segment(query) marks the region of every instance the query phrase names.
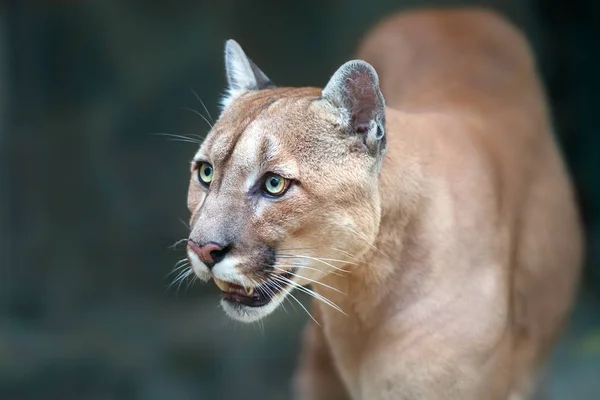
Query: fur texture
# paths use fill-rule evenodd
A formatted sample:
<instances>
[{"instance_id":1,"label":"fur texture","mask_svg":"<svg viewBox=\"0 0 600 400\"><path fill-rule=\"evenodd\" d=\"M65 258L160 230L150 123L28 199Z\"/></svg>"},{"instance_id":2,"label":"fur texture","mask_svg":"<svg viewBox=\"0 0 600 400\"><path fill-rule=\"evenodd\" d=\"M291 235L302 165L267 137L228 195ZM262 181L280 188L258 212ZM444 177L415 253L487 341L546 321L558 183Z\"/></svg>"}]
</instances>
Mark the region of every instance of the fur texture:
<instances>
[{"instance_id":1,"label":"fur texture","mask_svg":"<svg viewBox=\"0 0 600 400\"><path fill-rule=\"evenodd\" d=\"M226 43L226 63L229 88L222 115L195 156L187 203L192 214L190 241L226 243L231 249L224 260L209 270L190 250L190 260L197 275L264 290L269 281L282 287L265 306L251 307L224 300L222 305L231 317L250 322L271 313L294 289L314 291L313 320L309 323L295 386L297 399L458 399L467 400L524 398L534 391L534 379L570 312L579 274L583 245L571 186L553 136L545 100L529 47L521 34L499 16L483 10L427 10L395 15L380 24L365 40L358 53L360 60L342 65L324 88L278 88L249 60L236 42ZM261 189L269 172L290 180L289 189L280 197L267 197ZM197 170L203 161L214 167L214 178L207 189L198 182ZM288 282L282 277L292 271Z\"/></svg>"}]
</instances>

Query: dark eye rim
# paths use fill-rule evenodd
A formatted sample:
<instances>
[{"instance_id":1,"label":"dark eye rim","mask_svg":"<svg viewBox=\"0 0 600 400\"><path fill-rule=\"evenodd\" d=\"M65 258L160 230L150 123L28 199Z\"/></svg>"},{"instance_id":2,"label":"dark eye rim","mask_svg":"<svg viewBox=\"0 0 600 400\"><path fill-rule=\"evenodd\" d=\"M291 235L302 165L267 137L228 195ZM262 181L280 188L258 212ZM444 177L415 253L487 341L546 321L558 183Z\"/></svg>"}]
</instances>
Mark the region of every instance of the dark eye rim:
<instances>
[{"instance_id":1,"label":"dark eye rim","mask_svg":"<svg viewBox=\"0 0 600 400\"><path fill-rule=\"evenodd\" d=\"M212 182L213 181L209 182L204 181L201 177L201 170L203 165L206 165L213 169L213 178L214 176L214 168L212 164L206 161L198 161L196 164L196 174L197 180L204 188L208 188Z\"/></svg>"},{"instance_id":2,"label":"dark eye rim","mask_svg":"<svg viewBox=\"0 0 600 400\"><path fill-rule=\"evenodd\" d=\"M268 198L279 198L283 196L288 190L293 183L293 179L287 178L286 177L274 172L267 172L263 177L260 182L260 189L263 195ZM268 179L273 177L277 177L284 180L284 188L280 193L276 194L269 192L266 188L266 183Z\"/></svg>"}]
</instances>

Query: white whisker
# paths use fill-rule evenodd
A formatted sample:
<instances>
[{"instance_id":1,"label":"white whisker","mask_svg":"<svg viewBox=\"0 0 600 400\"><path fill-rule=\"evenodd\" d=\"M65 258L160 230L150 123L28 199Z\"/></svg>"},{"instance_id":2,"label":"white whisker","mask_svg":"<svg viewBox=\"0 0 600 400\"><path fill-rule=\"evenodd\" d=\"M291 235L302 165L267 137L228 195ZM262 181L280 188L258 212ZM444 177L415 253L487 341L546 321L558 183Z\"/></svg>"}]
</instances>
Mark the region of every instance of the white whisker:
<instances>
[{"instance_id":1,"label":"white whisker","mask_svg":"<svg viewBox=\"0 0 600 400\"><path fill-rule=\"evenodd\" d=\"M345 293L333 287L322 282L317 281L309 278L298 275L290 271L287 271L281 268L276 267L274 267L280 271L285 272L293 276L295 276L299 278L304 279L308 281L322 286L337 292L341 294L345 295Z\"/></svg>"},{"instance_id":2,"label":"white whisker","mask_svg":"<svg viewBox=\"0 0 600 400\"><path fill-rule=\"evenodd\" d=\"M336 259L330 258L317 257L313 257L313 259L314 259L337 262L354 265L358 265L358 264L354 262ZM281 253L282 254L278 254L283 258L287 258L306 257L310 257L312 256L302 255L296 255Z\"/></svg>"},{"instance_id":3,"label":"white whisker","mask_svg":"<svg viewBox=\"0 0 600 400\"><path fill-rule=\"evenodd\" d=\"M314 271L321 273L323 273L323 271L316 268L315 268L301 264L285 263L276 262L276 263L272 265L273 267L277 266L282 267L292 267L298 269L306 269ZM338 273L340 272L332 271L330 273L337 276L343 277L345 275Z\"/></svg>"},{"instance_id":4,"label":"white whisker","mask_svg":"<svg viewBox=\"0 0 600 400\"><path fill-rule=\"evenodd\" d=\"M270 298L274 298L276 294L275 293L269 286L268 282L266 282L263 280L261 280L261 284L260 285L256 285L257 290L258 290L264 294L268 294ZM283 304L282 303L282 307L287 314L287 310ZM266 289L267 293L264 292Z\"/></svg>"},{"instance_id":5,"label":"white whisker","mask_svg":"<svg viewBox=\"0 0 600 400\"><path fill-rule=\"evenodd\" d=\"M179 221L184 224L185 227L189 230L190 228L189 223L185 221L180 218L179 217Z\"/></svg>"},{"instance_id":6,"label":"white whisker","mask_svg":"<svg viewBox=\"0 0 600 400\"><path fill-rule=\"evenodd\" d=\"M184 238L177 241L167 248L174 249L179 245L184 242L187 243L188 239L189 238Z\"/></svg>"},{"instance_id":7,"label":"white whisker","mask_svg":"<svg viewBox=\"0 0 600 400\"><path fill-rule=\"evenodd\" d=\"M364 234L360 233L349 227L348 226L349 231L353 233L363 240L371 247L375 250L377 251L388 258L391 258L386 254L384 253L380 250L365 237Z\"/></svg>"},{"instance_id":8,"label":"white whisker","mask_svg":"<svg viewBox=\"0 0 600 400\"><path fill-rule=\"evenodd\" d=\"M213 125L209 122L207 118L199 112L195 110L188 107L184 107L184 109L192 112L199 116L208 124L211 129L213 128Z\"/></svg>"},{"instance_id":9,"label":"white whisker","mask_svg":"<svg viewBox=\"0 0 600 400\"><path fill-rule=\"evenodd\" d=\"M187 280L190 276L193 276L193 269L189 268L184 270L177 275L177 276L170 285L169 285L167 289L169 289L175 285L177 285L177 288L176 293L179 293L180 288L182 283Z\"/></svg>"},{"instance_id":10,"label":"white whisker","mask_svg":"<svg viewBox=\"0 0 600 400\"><path fill-rule=\"evenodd\" d=\"M262 319L259 319L256 321L263 335L265 334L264 323ZM248 281L253 285L260 291L260 287L261 283L259 281L258 283L253 279L249 277L248 276Z\"/></svg>"},{"instance_id":11,"label":"white whisker","mask_svg":"<svg viewBox=\"0 0 600 400\"><path fill-rule=\"evenodd\" d=\"M333 248L331 249L340 252L350 258L351 258L359 263L363 262L362 261L349 252L338 248Z\"/></svg>"},{"instance_id":12,"label":"white whisker","mask_svg":"<svg viewBox=\"0 0 600 400\"><path fill-rule=\"evenodd\" d=\"M173 270L166 274L167 277L181 270L182 269L189 267L189 265L186 258L179 260L175 265Z\"/></svg>"},{"instance_id":13,"label":"white whisker","mask_svg":"<svg viewBox=\"0 0 600 400\"><path fill-rule=\"evenodd\" d=\"M194 284L198 279L196 275L195 274L191 274L188 278L187 281L185 291L189 290L190 287L194 285Z\"/></svg>"},{"instance_id":14,"label":"white whisker","mask_svg":"<svg viewBox=\"0 0 600 400\"><path fill-rule=\"evenodd\" d=\"M335 259L329 258L323 258L319 257L318 259L328 261L338 262L353 265L359 265L358 263L354 262L347 261Z\"/></svg>"},{"instance_id":15,"label":"white whisker","mask_svg":"<svg viewBox=\"0 0 600 400\"><path fill-rule=\"evenodd\" d=\"M175 272L177 272L177 270L181 270L168 287L169 288L172 286L182 278L182 276L186 274L187 272L187 268L190 266L183 264L185 265L183 265L179 267L175 270L170 273L171 274Z\"/></svg>"},{"instance_id":16,"label":"white whisker","mask_svg":"<svg viewBox=\"0 0 600 400\"><path fill-rule=\"evenodd\" d=\"M193 88L190 87L190 89L197 99L200 102L204 109L207 115L210 119L210 120L214 122L214 120L204 103Z\"/></svg>"},{"instance_id":17,"label":"white whisker","mask_svg":"<svg viewBox=\"0 0 600 400\"><path fill-rule=\"evenodd\" d=\"M291 292L289 290L287 294L293 298L308 315L316 324L320 326L320 325L308 310ZM279 284L276 280L272 280L272 283L277 286L279 290L283 290L283 286ZM272 276L277 277L277 274ZM286 282L278 281L284 283ZM294 304L292 303L290 302L290 304Z\"/></svg>"},{"instance_id":18,"label":"white whisker","mask_svg":"<svg viewBox=\"0 0 600 400\"><path fill-rule=\"evenodd\" d=\"M264 288L264 289L268 290L268 292L271 298L274 298L276 295L272 289L270 288L268 283L265 283ZM283 287L276 282L272 281L270 283L276 286L279 291L283 290ZM285 307L282 300L281 305L282 307L286 313L288 313L287 309Z\"/></svg>"},{"instance_id":19,"label":"white whisker","mask_svg":"<svg viewBox=\"0 0 600 400\"><path fill-rule=\"evenodd\" d=\"M170 138L175 141L187 142L197 144L201 144L202 142L201 140L190 137L189 136L172 134L168 133L158 132L160 133L153 133L153 135L164 136Z\"/></svg>"},{"instance_id":20,"label":"white whisker","mask_svg":"<svg viewBox=\"0 0 600 400\"><path fill-rule=\"evenodd\" d=\"M330 263L329 263L318 258L304 255L293 255L281 254L283 255L278 255L278 257L285 258L298 258L309 259L320 262L331 267L338 271L346 273L350 272L348 271L343 269L335 266Z\"/></svg>"},{"instance_id":21,"label":"white whisker","mask_svg":"<svg viewBox=\"0 0 600 400\"><path fill-rule=\"evenodd\" d=\"M313 247L296 247L294 248L279 248L276 250L281 251L287 251L304 250L317 250L317 248Z\"/></svg>"},{"instance_id":22,"label":"white whisker","mask_svg":"<svg viewBox=\"0 0 600 400\"><path fill-rule=\"evenodd\" d=\"M273 279L279 280L281 282L287 283L291 285L295 288L319 300L340 312L345 315L347 315L339 306L330 300L307 288L302 286L291 280L277 275L272 275Z\"/></svg>"},{"instance_id":23,"label":"white whisker","mask_svg":"<svg viewBox=\"0 0 600 400\"><path fill-rule=\"evenodd\" d=\"M297 302L300 306L308 315L318 326L322 326L316 320L313 316L307 309L291 292L288 292L288 295ZM292 304L294 303L289 302Z\"/></svg>"}]
</instances>

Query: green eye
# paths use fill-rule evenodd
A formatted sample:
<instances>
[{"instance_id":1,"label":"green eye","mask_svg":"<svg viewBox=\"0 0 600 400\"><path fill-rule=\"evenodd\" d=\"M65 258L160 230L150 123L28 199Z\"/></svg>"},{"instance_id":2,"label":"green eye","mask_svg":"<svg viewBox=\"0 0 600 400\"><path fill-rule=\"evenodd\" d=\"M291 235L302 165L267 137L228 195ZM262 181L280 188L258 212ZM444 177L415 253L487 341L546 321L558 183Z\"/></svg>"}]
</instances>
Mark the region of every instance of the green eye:
<instances>
[{"instance_id":1,"label":"green eye","mask_svg":"<svg viewBox=\"0 0 600 400\"><path fill-rule=\"evenodd\" d=\"M268 194L272 196L280 196L284 194L288 187L290 181L278 175L274 174L268 174L265 178L264 185L264 191Z\"/></svg>"},{"instance_id":2,"label":"green eye","mask_svg":"<svg viewBox=\"0 0 600 400\"><path fill-rule=\"evenodd\" d=\"M205 162L202 162L198 171L198 177L199 181L203 186L208 187L212 181L213 179L214 171L213 167L209 164Z\"/></svg>"}]
</instances>

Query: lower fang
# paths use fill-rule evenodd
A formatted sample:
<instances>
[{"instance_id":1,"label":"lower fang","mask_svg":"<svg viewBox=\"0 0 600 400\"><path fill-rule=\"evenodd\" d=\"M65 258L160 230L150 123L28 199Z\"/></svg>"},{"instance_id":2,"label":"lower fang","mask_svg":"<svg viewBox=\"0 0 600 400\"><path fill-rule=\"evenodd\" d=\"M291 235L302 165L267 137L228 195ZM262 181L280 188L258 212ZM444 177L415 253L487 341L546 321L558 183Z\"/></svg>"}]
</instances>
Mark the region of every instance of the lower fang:
<instances>
[{"instance_id":1,"label":"lower fang","mask_svg":"<svg viewBox=\"0 0 600 400\"><path fill-rule=\"evenodd\" d=\"M253 295L254 291L254 288L252 287L250 288L245 288L246 292L247 295L249 296Z\"/></svg>"}]
</instances>

